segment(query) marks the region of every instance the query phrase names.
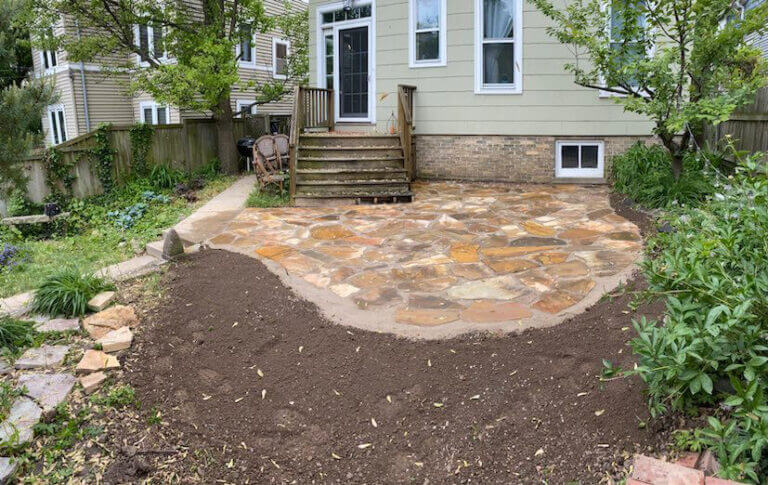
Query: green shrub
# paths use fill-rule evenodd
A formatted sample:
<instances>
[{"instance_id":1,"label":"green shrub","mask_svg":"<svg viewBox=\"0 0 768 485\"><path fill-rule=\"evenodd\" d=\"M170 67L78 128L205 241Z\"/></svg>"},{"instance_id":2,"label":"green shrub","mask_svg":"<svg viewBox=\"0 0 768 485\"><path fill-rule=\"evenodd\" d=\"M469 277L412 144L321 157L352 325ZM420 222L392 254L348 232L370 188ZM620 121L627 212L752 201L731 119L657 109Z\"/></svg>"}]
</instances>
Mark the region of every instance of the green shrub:
<instances>
[{"instance_id":1,"label":"green shrub","mask_svg":"<svg viewBox=\"0 0 768 485\"><path fill-rule=\"evenodd\" d=\"M17 353L20 349L34 344L34 337L36 333L32 322L19 320L3 314L0 318L0 348L6 349L9 353Z\"/></svg>"},{"instance_id":2,"label":"green shrub","mask_svg":"<svg viewBox=\"0 0 768 485\"><path fill-rule=\"evenodd\" d=\"M175 169L167 164L159 164L153 166L148 177L153 186L159 189L171 189L177 184L182 182L186 179L186 175L183 171Z\"/></svg>"},{"instance_id":3,"label":"green shrub","mask_svg":"<svg viewBox=\"0 0 768 485\"><path fill-rule=\"evenodd\" d=\"M46 278L36 292L31 306L33 312L53 316L61 315L72 316L79 316L86 313L88 301L99 292L115 288L112 284L100 278L82 273L74 268L66 268Z\"/></svg>"},{"instance_id":4,"label":"green shrub","mask_svg":"<svg viewBox=\"0 0 768 485\"><path fill-rule=\"evenodd\" d=\"M702 408L710 415L708 427L700 433L704 444L715 452L722 466L721 477L759 482L759 477L768 476L768 236L768 179L756 156L745 162L727 182L715 186L716 193L696 207L678 209L676 221L672 223L675 232L659 235L647 245L649 254L654 255L643 263L651 294L666 297L667 307L664 323L643 320L634 324L639 335L630 344L640 360L635 371L647 383L652 413L656 415L670 410L695 411Z\"/></svg>"},{"instance_id":5,"label":"green shrub","mask_svg":"<svg viewBox=\"0 0 768 485\"><path fill-rule=\"evenodd\" d=\"M713 192L714 172L707 162L709 161L719 165L720 158L712 154L690 154L685 157L683 174L679 180L675 180L671 168L671 159L668 151L660 145L647 146L638 142L626 152L613 158L611 176L615 190L626 195L642 205L651 208L668 207L677 204L683 205L698 202Z\"/></svg>"}]
</instances>

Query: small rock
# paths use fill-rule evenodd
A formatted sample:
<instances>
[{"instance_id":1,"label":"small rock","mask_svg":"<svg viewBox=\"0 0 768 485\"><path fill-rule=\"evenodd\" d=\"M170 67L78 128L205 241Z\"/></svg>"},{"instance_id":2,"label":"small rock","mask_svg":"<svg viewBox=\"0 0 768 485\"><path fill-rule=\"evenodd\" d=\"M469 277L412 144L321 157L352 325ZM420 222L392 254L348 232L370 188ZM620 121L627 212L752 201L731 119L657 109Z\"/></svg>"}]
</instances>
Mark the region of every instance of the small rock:
<instances>
[{"instance_id":1,"label":"small rock","mask_svg":"<svg viewBox=\"0 0 768 485\"><path fill-rule=\"evenodd\" d=\"M0 375L7 375L13 372L13 366L8 363L5 359L0 359Z\"/></svg>"},{"instance_id":2,"label":"small rock","mask_svg":"<svg viewBox=\"0 0 768 485\"><path fill-rule=\"evenodd\" d=\"M77 373L84 374L99 371L119 368L120 366L119 362L115 356L104 353L106 352L91 349L86 351L83 357L76 367Z\"/></svg>"},{"instance_id":3,"label":"small rock","mask_svg":"<svg viewBox=\"0 0 768 485\"><path fill-rule=\"evenodd\" d=\"M98 339L110 332L125 326L134 327L138 324L138 319L132 307L123 305L116 305L88 317L83 320L83 327L93 339Z\"/></svg>"},{"instance_id":4,"label":"small rock","mask_svg":"<svg viewBox=\"0 0 768 485\"><path fill-rule=\"evenodd\" d=\"M69 319L57 318L55 319L45 320L35 327L38 332L56 332L79 331L80 327L79 319L75 318Z\"/></svg>"},{"instance_id":5,"label":"small rock","mask_svg":"<svg viewBox=\"0 0 768 485\"><path fill-rule=\"evenodd\" d=\"M663 233L672 233L676 232L676 230L669 222L665 222L658 228L658 232Z\"/></svg>"},{"instance_id":6,"label":"small rock","mask_svg":"<svg viewBox=\"0 0 768 485\"><path fill-rule=\"evenodd\" d=\"M97 340L97 344L101 344L103 352L114 352L125 349L130 348L133 338L133 334L128 327L122 327L108 333L103 337Z\"/></svg>"},{"instance_id":7,"label":"small rock","mask_svg":"<svg viewBox=\"0 0 768 485\"><path fill-rule=\"evenodd\" d=\"M56 407L64 400L74 385L75 379L71 374L25 374L20 377L18 383L18 388L24 388L27 396L33 398L42 409L43 415L49 415L54 412Z\"/></svg>"},{"instance_id":8,"label":"small rock","mask_svg":"<svg viewBox=\"0 0 768 485\"><path fill-rule=\"evenodd\" d=\"M86 394L90 394L97 390L104 381L106 380L107 376L104 372L99 371L89 374L78 379L83 388Z\"/></svg>"},{"instance_id":9,"label":"small rock","mask_svg":"<svg viewBox=\"0 0 768 485\"><path fill-rule=\"evenodd\" d=\"M18 465L15 458L0 457L0 484L4 484L9 483L11 479L16 471Z\"/></svg>"},{"instance_id":10,"label":"small rock","mask_svg":"<svg viewBox=\"0 0 768 485\"><path fill-rule=\"evenodd\" d=\"M18 445L28 442L33 436L33 427L40 420L42 413L41 409L32 399L25 397L19 397L14 402L10 410L8 417L0 426L0 442L4 445Z\"/></svg>"},{"instance_id":11,"label":"small rock","mask_svg":"<svg viewBox=\"0 0 768 485\"><path fill-rule=\"evenodd\" d=\"M116 292L112 291L106 291L98 294L91 299L88 303L88 308L92 311L96 312L100 312L108 307L114 300L116 296Z\"/></svg>"},{"instance_id":12,"label":"small rock","mask_svg":"<svg viewBox=\"0 0 768 485\"><path fill-rule=\"evenodd\" d=\"M163 259L172 259L184 253L184 248L183 243L176 230L172 228L166 232L163 242L162 255Z\"/></svg>"},{"instance_id":13,"label":"small rock","mask_svg":"<svg viewBox=\"0 0 768 485\"><path fill-rule=\"evenodd\" d=\"M14 365L16 369L34 369L46 367L54 367L59 365L63 360L69 350L69 346L65 345L57 345L53 346L45 345L39 346L41 347L28 349L20 358L16 360Z\"/></svg>"}]
</instances>

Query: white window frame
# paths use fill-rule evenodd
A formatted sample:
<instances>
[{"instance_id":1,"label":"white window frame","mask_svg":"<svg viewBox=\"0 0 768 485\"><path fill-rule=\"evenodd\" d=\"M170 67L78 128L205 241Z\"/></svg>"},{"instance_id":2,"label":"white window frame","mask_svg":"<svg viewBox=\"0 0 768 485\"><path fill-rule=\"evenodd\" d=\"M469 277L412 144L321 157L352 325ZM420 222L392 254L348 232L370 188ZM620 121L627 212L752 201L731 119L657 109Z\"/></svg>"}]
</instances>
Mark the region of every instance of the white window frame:
<instances>
[{"instance_id":1,"label":"white window frame","mask_svg":"<svg viewBox=\"0 0 768 485\"><path fill-rule=\"evenodd\" d=\"M598 179L605 178L604 166L605 154L604 141L600 140L557 140L555 146L555 178L593 178ZM562 146L579 146L579 165L581 165L581 146L598 146L597 162L599 163L595 169L573 168L562 168Z\"/></svg>"},{"instance_id":2,"label":"white window frame","mask_svg":"<svg viewBox=\"0 0 768 485\"><path fill-rule=\"evenodd\" d=\"M41 59L41 66L45 74L55 73L59 65L59 56L57 51L47 50L40 51ZM49 65L46 68L46 62Z\"/></svg>"},{"instance_id":3,"label":"white window frame","mask_svg":"<svg viewBox=\"0 0 768 485\"><path fill-rule=\"evenodd\" d=\"M288 57L290 56L290 41L281 38L273 37L272 40L272 70L273 78L283 80L287 79L287 75L281 75L277 73L277 44L284 44L286 47L286 57L285 59L287 68Z\"/></svg>"},{"instance_id":4,"label":"white window frame","mask_svg":"<svg viewBox=\"0 0 768 485\"><path fill-rule=\"evenodd\" d=\"M147 49L150 55L154 55L154 27L148 24L134 24L135 47L141 48L140 30L141 26L146 26L147 30ZM142 61L140 54L135 54L136 64L142 67L147 67L151 64L147 61ZM168 60L167 53L167 49L164 49L162 56L156 58L162 63ZM165 32L162 33L163 40L165 40ZM162 32L163 27L160 27Z\"/></svg>"},{"instance_id":5,"label":"white window frame","mask_svg":"<svg viewBox=\"0 0 768 485\"><path fill-rule=\"evenodd\" d=\"M475 0L475 94L522 94L523 90L523 11L522 0L514 0L515 9L514 20L514 37L508 40L498 41L485 41L483 29L484 0ZM483 81L484 62L483 47L485 43L514 43L514 51L515 83L507 85L501 84L486 85Z\"/></svg>"},{"instance_id":6,"label":"white window frame","mask_svg":"<svg viewBox=\"0 0 768 485\"><path fill-rule=\"evenodd\" d=\"M145 101L140 103L139 107L140 113L140 119L142 123L154 125L158 125L158 108L165 108L166 112L166 124L171 124L170 107L167 105L163 105L158 103L154 101ZM145 109L150 108L152 109L152 118L151 122L147 122L145 115Z\"/></svg>"},{"instance_id":7,"label":"white window frame","mask_svg":"<svg viewBox=\"0 0 768 485\"><path fill-rule=\"evenodd\" d=\"M409 0L409 68L441 67L447 65L447 11L446 0L438 0L439 4L440 12L437 28L422 29L417 29L417 23L418 17L417 12L418 4L418 0ZM416 33L438 32L439 48L439 54L437 59L421 60L416 60Z\"/></svg>"},{"instance_id":8,"label":"white window frame","mask_svg":"<svg viewBox=\"0 0 768 485\"><path fill-rule=\"evenodd\" d=\"M236 52L236 56L238 59L238 65L245 68L254 69L256 68L256 35L255 31L251 25L251 39L250 43L251 57L251 61L244 61L240 58L242 51L241 42L237 42L235 48Z\"/></svg>"},{"instance_id":9,"label":"white window frame","mask_svg":"<svg viewBox=\"0 0 768 485\"><path fill-rule=\"evenodd\" d=\"M66 120L67 117L65 108L63 104L56 104L54 105L49 105L46 110L46 114L48 122L48 135L51 145L57 145L66 142L69 138L69 133ZM53 124L55 124L59 140L56 140ZM54 114L52 125L51 115ZM61 113L61 117L59 117L59 113ZM64 135L62 138L62 130ZM63 125L61 124L63 120Z\"/></svg>"},{"instance_id":10,"label":"white window frame","mask_svg":"<svg viewBox=\"0 0 768 485\"><path fill-rule=\"evenodd\" d=\"M247 106L251 105L250 114L256 114L257 110L256 99L237 99L236 102L236 117L242 117L241 110Z\"/></svg>"}]
</instances>

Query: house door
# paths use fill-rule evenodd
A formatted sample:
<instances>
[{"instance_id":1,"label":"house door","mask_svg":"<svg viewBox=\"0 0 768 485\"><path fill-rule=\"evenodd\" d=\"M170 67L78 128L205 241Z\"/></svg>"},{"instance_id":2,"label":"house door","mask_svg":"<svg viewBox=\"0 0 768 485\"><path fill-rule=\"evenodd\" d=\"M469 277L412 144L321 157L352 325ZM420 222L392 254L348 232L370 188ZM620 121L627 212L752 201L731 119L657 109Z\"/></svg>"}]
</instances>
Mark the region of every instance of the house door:
<instances>
[{"instance_id":1,"label":"house door","mask_svg":"<svg viewBox=\"0 0 768 485\"><path fill-rule=\"evenodd\" d=\"M360 27L350 28L339 28L337 36L338 42L338 112L340 121L369 121L369 87L370 83L369 68L369 26Z\"/></svg>"}]
</instances>

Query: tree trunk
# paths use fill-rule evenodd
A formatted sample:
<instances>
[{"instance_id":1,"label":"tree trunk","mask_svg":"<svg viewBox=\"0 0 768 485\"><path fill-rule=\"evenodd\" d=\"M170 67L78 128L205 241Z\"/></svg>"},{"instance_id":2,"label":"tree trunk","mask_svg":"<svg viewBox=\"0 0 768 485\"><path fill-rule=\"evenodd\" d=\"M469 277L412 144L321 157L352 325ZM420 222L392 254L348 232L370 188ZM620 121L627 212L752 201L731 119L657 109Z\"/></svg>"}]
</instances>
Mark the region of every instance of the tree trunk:
<instances>
[{"instance_id":1,"label":"tree trunk","mask_svg":"<svg viewBox=\"0 0 768 485\"><path fill-rule=\"evenodd\" d=\"M219 100L215 117L216 121L218 152L222 170L226 174L233 175L238 173L239 169L239 158L236 152L236 142L234 138L233 111L231 107L229 94Z\"/></svg>"},{"instance_id":2,"label":"tree trunk","mask_svg":"<svg viewBox=\"0 0 768 485\"><path fill-rule=\"evenodd\" d=\"M671 165L673 175L675 180L679 180L682 174L683 170L683 158L682 153L678 152L679 153L672 153L672 161Z\"/></svg>"}]
</instances>

